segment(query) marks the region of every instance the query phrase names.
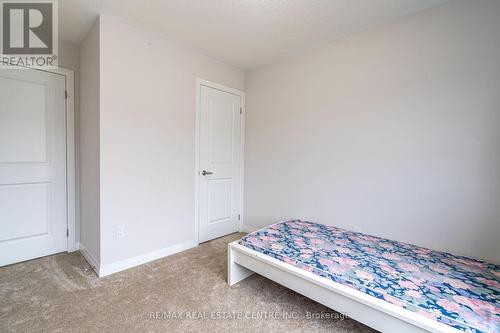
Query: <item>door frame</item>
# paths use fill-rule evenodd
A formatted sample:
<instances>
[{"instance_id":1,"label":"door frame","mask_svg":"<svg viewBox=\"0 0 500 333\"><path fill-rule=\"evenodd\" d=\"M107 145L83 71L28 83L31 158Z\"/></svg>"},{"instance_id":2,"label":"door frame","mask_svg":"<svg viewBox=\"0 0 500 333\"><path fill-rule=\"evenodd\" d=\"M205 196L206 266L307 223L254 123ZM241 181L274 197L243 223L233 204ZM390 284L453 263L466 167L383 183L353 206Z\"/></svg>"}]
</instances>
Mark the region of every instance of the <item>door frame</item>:
<instances>
[{"instance_id":1,"label":"door frame","mask_svg":"<svg viewBox=\"0 0 500 333\"><path fill-rule=\"evenodd\" d=\"M195 135L195 167L194 171L195 183L195 197L194 201L195 205L195 244L199 246L199 195L200 181L199 177L200 155L200 133L201 111L201 88L203 86L219 90L228 93L239 96L241 100L241 108L240 126L241 130L240 137L240 196L239 204L240 208L240 218L238 222L238 229L240 233L243 229L244 213L244 168L245 154L244 150L245 146L245 117L246 113L245 104L245 92L216 83L200 78L196 78L196 112Z\"/></svg>"},{"instance_id":2,"label":"door frame","mask_svg":"<svg viewBox=\"0 0 500 333\"><path fill-rule=\"evenodd\" d=\"M34 70L61 75L65 78L65 89L67 93L65 101L66 133L66 208L67 230L67 252L73 252L78 250L76 232L78 219L77 215L76 188L76 171L75 138L75 112L74 107L75 103L74 92L74 70L60 67L53 69L25 68L33 71Z\"/></svg>"},{"instance_id":3,"label":"door frame","mask_svg":"<svg viewBox=\"0 0 500 333\"><path fill-rule=\"evenodd\" d=\"M78 250L77 243L77 226L78 224L76 194L76 165L75 142L75 98L74 71L70 69L60 67L53 70L47 70L47 72L58 74L65 77L65 87L67 94L65 101L66 110L66 201L67 223L67 228L68 232L67 237L67 252L73 252Z\"/></svg>"}]
</instances>

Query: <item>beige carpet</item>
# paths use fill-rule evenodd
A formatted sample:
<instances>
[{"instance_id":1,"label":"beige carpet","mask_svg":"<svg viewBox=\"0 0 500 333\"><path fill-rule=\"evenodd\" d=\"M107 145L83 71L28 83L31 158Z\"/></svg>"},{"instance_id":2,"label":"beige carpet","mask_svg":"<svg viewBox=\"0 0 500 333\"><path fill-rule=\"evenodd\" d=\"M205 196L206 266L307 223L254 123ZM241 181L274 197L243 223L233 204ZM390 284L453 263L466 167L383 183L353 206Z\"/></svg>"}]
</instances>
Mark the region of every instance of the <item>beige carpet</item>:
<instances>
[{"instance_id":1,"label":"beige carpet","mask_svg":"<svg viewBox=\"0 0 500 333\"><path fill-rule=\"evenodd\" d=\"M240 237L236 234L203 244L194 249L99 279L79 253L60 254L0 268L0 332L374 332L365 326L353 320L340 318L337 313L256 274L231 288L226 283L226 253L227 243ZM323 315L323 318L308 318L308 312L316 316ZM151 313L159 312L154 319Z\"/></svg>"}]
</instances>

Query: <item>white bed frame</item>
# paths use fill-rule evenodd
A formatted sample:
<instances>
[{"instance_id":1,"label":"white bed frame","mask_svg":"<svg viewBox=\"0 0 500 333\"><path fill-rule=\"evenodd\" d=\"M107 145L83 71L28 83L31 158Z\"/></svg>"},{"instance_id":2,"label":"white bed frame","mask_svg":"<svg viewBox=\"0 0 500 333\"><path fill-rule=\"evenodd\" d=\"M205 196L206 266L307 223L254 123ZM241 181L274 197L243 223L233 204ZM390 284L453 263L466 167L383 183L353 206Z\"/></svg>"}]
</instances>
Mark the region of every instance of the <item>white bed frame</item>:
<instances>
[{"instance_id":1,"label":"white bed frame","mask_svg":"<svg viewBox=\"0 0 500 333\"><path fill-rule=\"evenodd\" d=\"M236 240L228 245L228 284L232 286L251 275L255 272L326 306L368 326L382 332L415 333L419 332L456 333L461 331L421 315L376 298L299 268L258 252L239 244Z\"/></svg>"}]
</instances>

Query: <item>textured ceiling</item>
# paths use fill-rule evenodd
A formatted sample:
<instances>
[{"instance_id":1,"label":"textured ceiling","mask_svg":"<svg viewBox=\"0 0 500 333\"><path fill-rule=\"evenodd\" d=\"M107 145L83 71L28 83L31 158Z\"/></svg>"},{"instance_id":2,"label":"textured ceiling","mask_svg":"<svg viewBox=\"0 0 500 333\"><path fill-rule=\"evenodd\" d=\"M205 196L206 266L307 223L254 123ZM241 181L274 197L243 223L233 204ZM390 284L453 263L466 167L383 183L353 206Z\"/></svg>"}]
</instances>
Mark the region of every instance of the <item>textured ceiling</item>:
<instances>
[{"instance_id":1,"label":"textured ceiling","mask_svg":"<svg viewBox=\"0 0 500 333\"><path fill-rule=\"evenodd\" d=\"M369 27L396 19L445 2L447 0L59 0L60 22L60 38L78 44L100 12L110 13L136 25L163 35L172 41L229 64L245 69L253 68L272 61L295 54L305 49L331 41Z\"/></svg>"}]
</instances>

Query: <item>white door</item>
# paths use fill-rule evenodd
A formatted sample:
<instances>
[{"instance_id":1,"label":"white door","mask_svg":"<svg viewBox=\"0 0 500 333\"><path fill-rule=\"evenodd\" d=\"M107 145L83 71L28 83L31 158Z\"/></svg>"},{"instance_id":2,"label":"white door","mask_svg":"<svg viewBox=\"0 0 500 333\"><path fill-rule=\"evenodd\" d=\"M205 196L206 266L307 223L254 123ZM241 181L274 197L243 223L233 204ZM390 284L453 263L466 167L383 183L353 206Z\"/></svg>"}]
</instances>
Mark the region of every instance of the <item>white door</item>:
<instances>
[{"instance_id":1,"label":"white door","mask_svg":"<svg viewBox=\"0 0 500 333\"><path fill-rule=\"evenodd\" d=\"M0 266L61 252L67 250L66 191L66 136L65 113L65 80L63 76L36 70L22 69L0 70Z\"/></svg>"},{"instance_id":2,"label":"white door","mask_svg":"<svg viewBox=\"0 0 500 333\"><path fill-rule=\"evenodd\" d=\"M200 100L200 143L199 198L199 238L201 242L223 236L238 231L238 223L240 211L240 188L241 184L240 175L240 150L241 116L240 112L241 102L240 96L202 85Z\"/></svg>"}]
</instances>

